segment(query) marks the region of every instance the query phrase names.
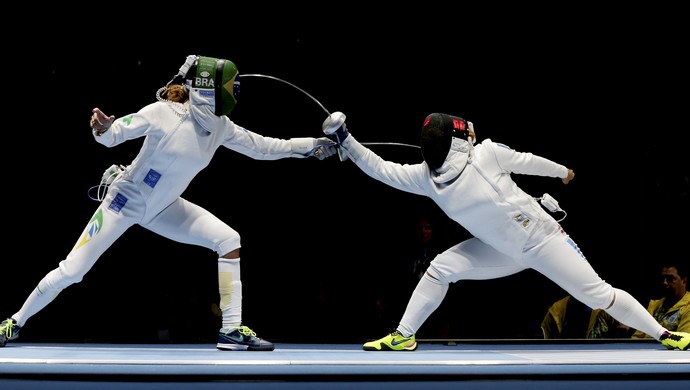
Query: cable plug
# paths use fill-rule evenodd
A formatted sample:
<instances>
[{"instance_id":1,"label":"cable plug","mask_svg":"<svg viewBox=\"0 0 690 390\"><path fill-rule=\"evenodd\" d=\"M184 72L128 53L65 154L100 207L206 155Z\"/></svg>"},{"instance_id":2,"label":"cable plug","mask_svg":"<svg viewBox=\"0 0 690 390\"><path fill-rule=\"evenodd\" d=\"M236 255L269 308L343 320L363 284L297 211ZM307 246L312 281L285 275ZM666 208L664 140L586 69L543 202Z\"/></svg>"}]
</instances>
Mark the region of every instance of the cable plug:
<instances>
[{"instance_id":1,"label":"cable plug","mask_svg":"<svg viewBox=\"0 0 690 390\"><path fill-rule=\"evenodd\" d=\"M548 210L552 212L564 211L560 208L558 201L557 201L551 196L547 193L543 193L545 194L540 198L540 203Z\"/></svg>"}]
</instances>

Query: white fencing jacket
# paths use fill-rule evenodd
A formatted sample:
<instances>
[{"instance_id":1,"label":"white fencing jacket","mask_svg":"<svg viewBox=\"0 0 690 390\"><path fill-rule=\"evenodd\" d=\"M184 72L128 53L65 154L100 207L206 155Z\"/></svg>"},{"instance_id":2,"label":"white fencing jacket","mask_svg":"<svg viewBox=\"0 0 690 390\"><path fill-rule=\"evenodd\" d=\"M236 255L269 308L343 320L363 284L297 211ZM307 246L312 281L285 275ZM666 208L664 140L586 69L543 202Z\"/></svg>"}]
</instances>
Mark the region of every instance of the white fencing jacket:
<instances>
[{"instance_id":1,"label":"white fencing jacket","mask_svg":"<svg viewBox=\"0 0 690 390\"><path fill-rule=\"evenodd\" d=\"M567 177L567 167L531 153L518 152L500 143L495 143L488 139L474 146L463 140L459 143L455 142L444 165L439 169L439 173L431 171L425 162L414 164L402 164L386 161L364 146L351 135L341 144L349 156L361 170L371 177L399 190L430 197L452 219L464 227L469 233L508 256L519 259L529 237L545 218L554 218L544 211L536 199L518 187L511 177L511 173L545 176L561 178Z\"/></svg>"}]
</instances>

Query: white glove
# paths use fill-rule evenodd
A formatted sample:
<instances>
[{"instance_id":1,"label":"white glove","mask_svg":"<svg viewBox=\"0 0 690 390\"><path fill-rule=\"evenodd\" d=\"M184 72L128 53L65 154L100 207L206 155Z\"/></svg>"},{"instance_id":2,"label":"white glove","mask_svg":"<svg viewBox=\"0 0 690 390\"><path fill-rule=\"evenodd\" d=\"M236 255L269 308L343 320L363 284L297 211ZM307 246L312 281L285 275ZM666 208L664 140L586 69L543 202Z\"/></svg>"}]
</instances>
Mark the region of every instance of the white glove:
<instances>
[{"instance_id":1,"label":"white glove","mask_svg":"<svg viewBox=\"0 0 690 390\"><path fill-rule=\"evenodd\" d=\"M337 150L336 143L326 137L323 137L316 139L315 146L316 149L314 150L313 155L320 160L330 157L336 154Z\"/></svg>"},{"instance_id":2,"label":"white glove","mask_svg":"<svg viewBox=\"0 0 690 390\"><path fill-rule=\"evenodd\" d=\"M292 152L308 157L313 156L321 160L334 155L337 153L335 143L326 137L318 138L290 138Z\"/></svg>"}]
</instances>

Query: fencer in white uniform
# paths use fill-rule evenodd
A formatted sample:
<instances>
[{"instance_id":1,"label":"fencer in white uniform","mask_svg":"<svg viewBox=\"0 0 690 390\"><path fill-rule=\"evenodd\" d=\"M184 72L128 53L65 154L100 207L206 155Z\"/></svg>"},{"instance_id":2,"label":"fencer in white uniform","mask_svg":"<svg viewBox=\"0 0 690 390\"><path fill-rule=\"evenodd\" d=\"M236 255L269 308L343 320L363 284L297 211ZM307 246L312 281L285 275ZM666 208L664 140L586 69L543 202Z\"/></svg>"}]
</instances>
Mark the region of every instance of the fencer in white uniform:
<instances>
[{"instance_id":1,"label":"fencer in white uniform","mask_svg":"<svg viewBox=\"0 0 690 390\"><path fill-rule=\"evenodd\" d=\"M396 189L431 198L449 217L464 227L473 237L450 248L436 256L413 292L396 331L381 339L363 344L365 350L415 350L417 346L414 336L433 311L439 307L451 283L464 279L483 280L503 277L531 268L547 277L590 308L602 308L622 323L651 335L671 349L687 349L690 334L669 331L661 326L636 299L626 292L613 287L597 274L576 244L553 217L543 209L536 199L517 186L510 175L520 174L559 178L566 184L574 177L574 172L562 165L531 153L519 152L489 139L477 144L472 123L458 117L440 113L432 113L424 121L420 144L424 161L417 164L402 164L386 161L356 140L347 130L344 113L337 112L330 115L323 124L323 131L338 144L341 160L350 159L367 175Z\"/></svg>"},{"instance_id":2,"label":"fencer in white uniform","mask_svg":"<svg viewBox=\"0 0 690 390\"><path fill-rule=\"evenodd\" d=\"M194 55L189 56L173 80L156 94L159 99L134 113L116 119L95 108L91 120L93 136L97 142L107 147L113 147L133 139L144 137L141 149L130 165L114 172L114 178L103 178L111 183L100 204L69 254L39 282L19 311L0 324L0 346L17 337L22 326L69 285L80 282L101 256L122 234L135 224L174 241L208 248L218 254L218 273L222 326L217 347L224 350L274 350L273 344L257 337L253 331L242 324L242 291L239 250L241 246L239 233L204 208L181 197L193 178L208 165L217 150L223 147L258 160L316 157L322 159L336 154L329 138L302 138L280 139L263 136L237 125L227 116L235 106L239 92L239 77L237 69L231 61Z\"/></svg>"}]
</instances>

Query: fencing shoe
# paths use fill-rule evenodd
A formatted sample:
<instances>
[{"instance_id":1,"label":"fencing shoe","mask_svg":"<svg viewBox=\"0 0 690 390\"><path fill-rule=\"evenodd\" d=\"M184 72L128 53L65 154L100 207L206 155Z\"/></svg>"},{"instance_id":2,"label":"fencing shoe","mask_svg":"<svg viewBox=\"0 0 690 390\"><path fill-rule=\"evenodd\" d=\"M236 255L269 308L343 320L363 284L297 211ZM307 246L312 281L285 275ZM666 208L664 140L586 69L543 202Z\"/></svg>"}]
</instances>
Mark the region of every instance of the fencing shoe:
<instances>
[{"instance_id":1,"label":"fencing shoe","mask_svg":"<svg viewBox=\"0 0 690 390\"><path fill-rule=\"evenodd\" d=\"M10 318L0 323L0 347L4 347L7 342L15 339L19 336L19 332L21 328L14 319Z\"/></svg>"},{"instance_id":2,"label":"fencing shoe","mask_svg":"<svg viewBox=\"0 0 690 390\"><path fill-rule=\"evenodd\" d=\"M221 350L264 351L274 351L274 344L260 338L256 337L256 333L246 326L238 326L240 327L224 328L220 329L218 339L217 348Z\"/></svg>"},{"instance_id":3,"label":"fencing shoe","mask_svg":"<svg viewBox=\"0 0 690 390\"><path fill-rule=\"evenodd\" d=\"M664 333L660 338L661 343L668 349L671 350L677 349L680 350L688 350L690 343L690 333L682 332L675 332L669 331Z\"/></svg>"},{"instance_id":4,"label":"fencing shoe","mask_svg":"<svg viewBox=\"0 0 690 390\"><path fill-rule=\"evenodd\" d=\"M398 330L378 340L368 342L363 345L363 349L367 351L413 351L417 349L417 343L414 335L407 337L402 336Z\"/></svg>"}]
</instances>

